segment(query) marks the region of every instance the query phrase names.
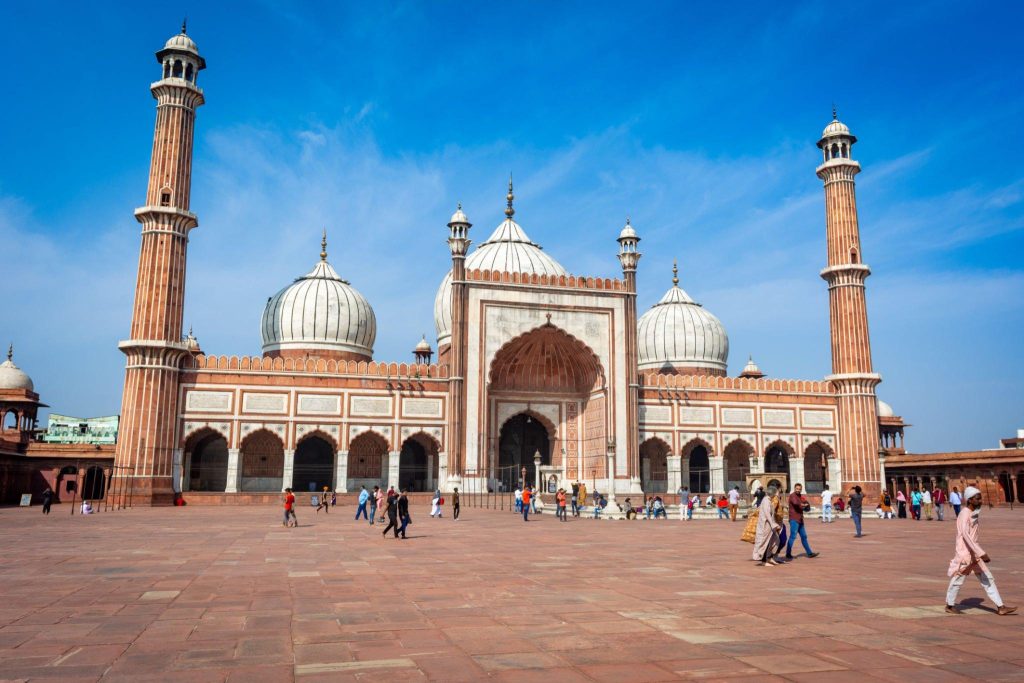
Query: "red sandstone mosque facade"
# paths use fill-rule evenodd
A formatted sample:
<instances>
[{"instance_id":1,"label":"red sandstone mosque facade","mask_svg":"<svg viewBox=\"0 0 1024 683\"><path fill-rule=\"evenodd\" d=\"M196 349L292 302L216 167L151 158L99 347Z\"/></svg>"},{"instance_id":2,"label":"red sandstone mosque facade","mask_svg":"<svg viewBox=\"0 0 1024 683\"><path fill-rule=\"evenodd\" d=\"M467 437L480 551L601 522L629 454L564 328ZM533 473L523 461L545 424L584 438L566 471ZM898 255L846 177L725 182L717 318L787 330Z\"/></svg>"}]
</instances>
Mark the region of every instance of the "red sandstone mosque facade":
<instances>
[{"instance_id":1,"label":"red sandstone mosque facade","mask_svg":"<svg viewBox=\"0 0 1024 683\"><path fill-rule=\"evenodd\" d=\"M372 358L377 325L370 303L329 265L326 238L311 270L270 298L262 318L263 355L255 357L207 354L182 327L187 250L198 219L189 209L195 113L205 100L197 81L206 64L184 29L156 53L162 72L150 89L158 104L146 203L136 211L142 239L130 337L119 344L127 363L115 465L130 478L136 502L168 503L180 491L192 497L329 488L345 491L367 484L396 484L416 490L492 490L514 485L523 479L561 486L578 479L613 493L674 492L681 487L718 493L759 482L803 483L813 492L827 482L833 490L858 484L875 493L881 487L878 382L871 355L865 285L870 269L863 263L855 195L854 135L836 117L823 131L816 174L824 182L827 260L821 274L829 290L833 374L813 381L766 378L751 359L738 377L727 377L728 339L723 324L680 288L677 272L664 298L640 316L636 307L640 235L628 220L617 236L620 279L569 275L515 220L513 185L509 181L504 220L472 251L472 224L461 206L446 224L451 268L436 296L437 362L426 339L414 348L414 362L387 362Z\"/></svg>"}]
</instances>

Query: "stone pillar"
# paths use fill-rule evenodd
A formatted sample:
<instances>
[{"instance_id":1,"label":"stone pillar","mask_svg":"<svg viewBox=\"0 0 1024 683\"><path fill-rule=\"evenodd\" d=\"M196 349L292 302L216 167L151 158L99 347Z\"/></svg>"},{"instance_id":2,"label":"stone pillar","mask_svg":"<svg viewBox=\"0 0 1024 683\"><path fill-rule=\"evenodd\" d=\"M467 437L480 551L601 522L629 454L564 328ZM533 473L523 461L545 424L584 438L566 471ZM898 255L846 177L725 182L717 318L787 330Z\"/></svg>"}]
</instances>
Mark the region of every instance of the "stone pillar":
<instances>
[{"instance_id":1,"label":"stone pillar","mask_svg":"<svg viewBox=\"0 0 1024 683\"><path fill-rule=\"evenodd\" d=\"M709 457L710 479L710 493L718 495L725 493L725 474L724 465L725 459L721 456Z\"/></svg>"},{"instance_id":2,"label":"stone pillar","mask_svg":"<svg viewBox=\"0 0 1024 683\"><path fill-rule=\"evenodd\" d=\"M447 453L443 451L438 454L438 486L443 488L444 492L450 492L451 486L449 480L449 476L447 464Z\"/></svg>"},{"instance_id":3,"label":"stone pillar","mask_svg":"<svg viewBox=\"0 0 1024 683\"><path fill-rule=\"evenodd\" d=\"M840 493L844 490L842 476L841 460L835 457L827 459L828 463L828 472L830 488L836 493Z\"/></svg>"},{"instance_id":4,"label":"stone pillar","mask_svg":"<svg viewBox=\"0 0 1024 683\"><path fill-rule=\"evenodd\" d=\"M348 476L347 472L348 458L348 451L340 450L336 453L335 485L337 492L348 493L348 488L347 480Z\"/></svg>"},{"instance_id":5,"label":"stone pillar","mask_svg":"<svg viewBox=\"0 0 1024 683\"><path fill-rule=\"evenodd\" d=\"M667 489L669 494L677 494L681 486L681 459L670 454L667 459Z\"/></svg>"},{"instance_id":6,"label":"stone pillar","mask_svg":"<svg viewBox=\"0 0 1024 683\"><path fill-rule=\"evenodd\" d=\"M440 489L440 481L434 481L433 456L429 452L427 455L427 480L428 486L431 490Z\"/></svg>"},{"instance_id":7,"label":"stone pillar","mask_svg":"<svg viewBox=\"0 0 1024 683\"><path fill-rule=\"evenodd\" d=\"M183 489L182 483L183 475L183 450L179 448L174 450L173 455L172 478L172 489L174 493L181 493Z\"/></svg>"},{"instance_id":8,"label":"stone pillar","mask_svg":"<svg viewBox=\"0 0 1024 683\"><path fill-rule=\"evenodd\" d=\"M292 487L294 476L294 459L295 449L284 449L283 454L284 459L283 464L283 474L282 479L284 488Z\"/></svg>"},{"instance_id":9,"label":"stone pillar","mask_svg":"<svg viewBox=\"0 0 1024 683\"><path fill-rule=\"evenodd\" d=\"M225 493L236 493L239 491L240 479L240 450L236 448L228 450L228 457Z\"/></svg>"},{"instance_id":10,"label":"stone pillar","mask_svg":"<svg viewBox=\"0 0 1024 683\"><path fill-rule=\"evenodd\" d=\"M397 491L399 488L399 475L400 451L392 451L388 453L387 470L387 481L389 486L393 486Z\"/></svg>"},{"instance_id":11,"label":"stone pillar","mask_svg":"<svg viewBox=\"0 0 1024 683\"><path fill-rule=\"evenodd\" d=\"M688 488L690 483L689 462L688 458L679 457L680 467L680 485Z\"/></svg>"}]
</instances>

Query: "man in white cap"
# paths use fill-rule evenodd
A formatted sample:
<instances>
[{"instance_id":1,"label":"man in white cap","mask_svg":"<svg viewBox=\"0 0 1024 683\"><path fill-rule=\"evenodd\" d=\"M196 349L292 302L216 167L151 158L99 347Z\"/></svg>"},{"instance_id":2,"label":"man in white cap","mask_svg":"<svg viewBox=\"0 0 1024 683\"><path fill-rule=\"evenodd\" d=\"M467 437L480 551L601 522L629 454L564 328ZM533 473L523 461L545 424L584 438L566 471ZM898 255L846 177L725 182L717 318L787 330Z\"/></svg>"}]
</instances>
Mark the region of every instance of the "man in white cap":
<instances>
[{"instance_id":1,"label":"man in white cap","mask_svg":"<svg viewBox=\"0 0 1024 683\"><path fill-rule=\"evenodd\" d=\"M981 547L978 540L979 530L979 519L982 502L981 490L973 486L967 486L963 498L966 504L957 519L957 533L955 545L955 555L950 564L948 574L951 578L947 591L945 612L958 615L960 611L955 605L958 593L967 576L972 573L976 574L990 599L996 604L998 615L1008 615L1016 612L1018 608L1005 605L1002 600L992 576L985 563L991 561L990 557Z\"/></svg>"}]
</instances>

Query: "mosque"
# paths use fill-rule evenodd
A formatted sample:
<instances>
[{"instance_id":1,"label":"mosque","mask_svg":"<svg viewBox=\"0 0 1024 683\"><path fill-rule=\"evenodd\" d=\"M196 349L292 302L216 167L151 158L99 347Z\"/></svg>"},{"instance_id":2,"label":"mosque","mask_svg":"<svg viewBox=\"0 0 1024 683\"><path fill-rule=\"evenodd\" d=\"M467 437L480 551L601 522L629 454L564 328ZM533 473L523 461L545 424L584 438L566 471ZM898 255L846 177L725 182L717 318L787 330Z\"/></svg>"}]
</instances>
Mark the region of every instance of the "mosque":
<instances>
[{"instance_id":1,"label":"mosque","mask_svg":"<svg viewBox=\"0 0 1024 683\"><path fill-rule=\"evenodd\" d=\"M158 104L146 203L134 212L142 230L138 276L129 338L118 345L127 358L116 460L117 477L130 477L136 503L168 504L176 494L221 500L279 492L283 489L357 491L362 484L394 484L415 490L502 490L527 480L547 490L578 480L611 494L692 491L719 493L758 482L801 483L811 492L859 484L875 494L884 480L880 414L889 434L902 433L902 421L874 395L880 379L872 364L864 287L870 269L862 260L855 192L854 134L834 116L821 134L816 174L824 183L826 261L821 275L829 291L832 375L812 380L770 379L749 359L739 376L728 376L729 344L725 325L681 287L677 272L660 301L638 314L636 285L641 254L639 226L609 227L622 275L613 279L570 274L536 242L516 218L513 185L509 181L503 219L472 249L477 232L461 205L447 221L437 217L438 234L446 234L451 266L435 298L436 352L423 338L407 363L374 359L376 324L372 303L330 265L326 233L310 270L269 297L260 323L262 356L208 354L182 326L187 247L204 248L197 216L189 210L195 113L206 97L198 82L206 62L184 28L156 53L160 71L150 89Z\"/></svg>"}]
</instances>

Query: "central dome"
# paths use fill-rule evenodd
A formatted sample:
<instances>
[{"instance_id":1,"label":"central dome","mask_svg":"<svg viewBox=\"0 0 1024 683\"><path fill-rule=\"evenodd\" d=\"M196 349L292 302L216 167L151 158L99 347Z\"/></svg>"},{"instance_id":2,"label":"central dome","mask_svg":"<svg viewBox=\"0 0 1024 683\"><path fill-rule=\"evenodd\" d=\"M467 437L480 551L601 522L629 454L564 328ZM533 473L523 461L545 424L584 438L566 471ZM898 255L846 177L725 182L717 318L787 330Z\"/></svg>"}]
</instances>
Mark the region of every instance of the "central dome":
<instances>
[{"instance_id":1,"label":"central dome","mask_svg":"<svg viewBox=\"0 0 1024 683\"><path fill-rule=\"evenodd\" d=\"M701 374L726 375L728 359L728 337L722 323L678 286L677 268L673 266L673 285L657 304L641 316L638 322L638 345L639 369L675 374Z\"/></svg>"},{"instance_id":2,"label":"central dome","mask_svg":"<svg viewBox=\"0 0 1024 683\"><path fill-rule=\"evenodd\" d=\"M541 246L531 241L522 228L510 215L495 230L490 237L466 258L465 266L467 271L475 269L554 276L568 275L567 271L556 261L542 250ZM450 270L444 278L436 295L434 310L438 347L449 344L451 332L452 275Z\"/></svg>"},{"instance_id":3,"label":"central dome","mask_svg":"<svg viewBox=\"0 0 1024 683\"><path fill-rule=\"evenodd\" d=\"M311 271L268 299L262 318L263 354L269 356L302 357L320 357L353 360L371 360L376 332L376 322L373 310L363 295L340 277L326 260L326 235L320 260Z\"/></svg>"}]
</instances>

